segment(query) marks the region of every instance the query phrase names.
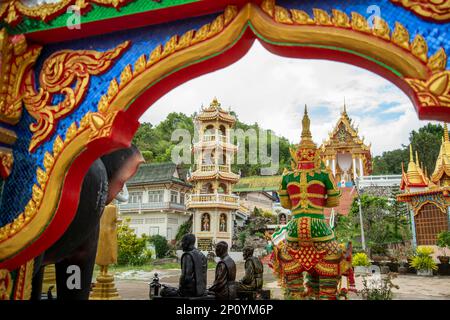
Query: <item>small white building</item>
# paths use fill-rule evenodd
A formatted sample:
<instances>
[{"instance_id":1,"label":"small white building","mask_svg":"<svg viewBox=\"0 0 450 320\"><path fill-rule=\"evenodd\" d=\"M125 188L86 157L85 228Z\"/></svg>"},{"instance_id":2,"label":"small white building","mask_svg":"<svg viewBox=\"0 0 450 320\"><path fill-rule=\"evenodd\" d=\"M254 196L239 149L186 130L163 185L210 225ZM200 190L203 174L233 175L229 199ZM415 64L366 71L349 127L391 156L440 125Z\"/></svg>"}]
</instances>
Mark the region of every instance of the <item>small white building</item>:
<instances>
[{"instance_id":1,"label":"small white building","mask_svg":"<svg viewBox=\"0 0 450 320\"><path fill-rule=\"evenodd\" d=\"M158 234L165 237L169 241L174 240L180 226L189 219L191 214L187 210L185 204L186 194L189 193L192 187L186 180L186 172L173 163L169 162L163 163L154 163L141 165L137 173L127 184L129 195L129 199L128 203L119 204L119 213L122 220L129 220L128 224L138 236L145 234L150 236Z\"/></svg>"}]
</instances>

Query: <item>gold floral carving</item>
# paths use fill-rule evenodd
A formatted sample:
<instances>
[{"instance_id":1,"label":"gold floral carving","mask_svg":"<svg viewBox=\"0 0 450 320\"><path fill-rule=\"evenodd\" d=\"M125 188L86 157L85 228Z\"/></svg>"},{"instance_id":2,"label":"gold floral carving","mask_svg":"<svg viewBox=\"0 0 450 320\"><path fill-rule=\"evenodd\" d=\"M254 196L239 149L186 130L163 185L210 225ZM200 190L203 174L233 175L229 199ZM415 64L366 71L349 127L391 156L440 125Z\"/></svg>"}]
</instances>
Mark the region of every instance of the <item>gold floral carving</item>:
<instances>
[{"instance_id":1,"label":"gold floral carving","mask_svg":"<svg viewBox=\"0 0 450 320\"><path fill-rule=\"evenodd\" d=\"M28 300L31 298L32 280L34 268L34 260L31 260L24 264L20 266L17 272L17 276L15 282L15 286L13 294L13 300Z\"/></svg>"},{"instance_id":2,"label":"gold floral carving","mask_svg":"<svg viewBox=\"0 0 450 320\"><path fill-rule=\"evenodd\" d=\"M46 22L60 15L65 13L70 5L75 5L79 7L82 13L88 11L93 3L94 4L111 7L118 8L134 0L61 0L55 3L46 3L31 7L23 4L21 0L6 0L0 4L0 19L4 19L5 22L13 26L21 22L22 17L26 17L41 20Z\"/></svg>"},{"instance_id":3,"label":"gold floral carving","mask_svg":"<svg viewBox=\"0 0 450 320\"><path fill-rule=\"evenodd\" d=\"M106 94L101 97L98 106L98 110L102 113L107 113L110 106L121 89L126 86L139 75L143 72L169 56L179 51L205 40L212 38L222 31L233 19L237 14L237 8L234 6L228 6L222 15L220 15L212 22L200 27L197 31L191 30L180 36L173 36L163 45L159 45L150 53L148 61L145 55L140 56L134 65L134 70L129 64L125 67L120 76L120 84L115 78L111 81Z\"/></svg>"},{"instance_id":4,"label":"gold floral carving","mask_svg":"<svg viewBox=\"0 0 450 320\"><path fill-rule=\"evenodd\" d=\"M53 144L52 152L45 153L42 167L38 167L36 172L37 182L32 188L32 196L26 206L24 211L12 222L0 228L0 244L9 239L31 222L35 217L41 206L43 197L48 187L49 179L54 170L54 166L61 157L63 153L74 140L85 137L82 147L91 141L108 136L111 132L112 124L118 112L107 114L99 112L89 112L83 117L78 127L77 122L73 122L66 131L65 140L61 136L57 136Z\"/></svg>"},{"instance_id":5,"label":"gold floral carving","mask_svg":"<svg viewBox=\"0 0 450 320\"><path fill-rule=\"evenodd\" d=\"M411 43L408 30L401 23L397 22L391 35L389 25L382 18L378 17L374 20L374 27L370 27L365 17L357 13L353 12L350 19L344 12L337 10L333 10L331 18L325 11L318 9L313 9L314 19L311 19L306 12L294 9L288 10L280 7L276 5L274 0L264 0L261 6L262 10L271 17L278 23L290 24L309 25L313 23L320 25L331 26L343 28L350 28L355 31L373 35L388 41L409 52L428 68L428 78L424 79L405 77L406 82L409 84L416 94L421 106L425 107L434 106L450 107L450 71L446 70L447 55L442 47L432 56L428 59L428 46L424 37L418 34ZM448 1L447 10L450 5ZM427 2L431 4L431 1L424 1ZM440 0L436 0L438 4ZM443 5L441 9L445 9Z\"/></svg>"},{"instance_id":6,"label":"gold floral carving","mask_svg":"<svg viewBox=\"0 0 450 320\"><path fill-rule=\"evenodd\" d=\"M5 269L0 269L0 300L9 300L10 298L13 286L12 279L11 275L9 271Z\"/></svg>"},{"instance_id":7,"label":"gold floral carving","mask_svg":"<svg viewBox=\"0 0 450 320\"><path fill-rule=\"evenodd\" d=\"M119 57L128 46L130 42L124 42L113 49L103 52L87 50L82 50L76 51L68 50L57 52L51 56L45 61L39 77L40 83L40 88L37 92L34 87L33 75L30 71L26 79L26 93L24 97L25 106L31 116L38 121L30 125L30 129L33 134L28 151L32 152L43 142L50 137L56 127L59 120L67 115L77 108L84 97L88 89L91 75L98 75L103 73L110 68L115 59ZM56 105L51 105L54 94L65 94L65 99ZM126 79L127 75L125 70L120 78Z\"/></svg>"},{"instance_id":8,"label":"gold floral carving","mask_svg":"<svg viewBox=\"0 0 450 320\"><path fill-rule=\"evenodd\" d=\"M5 28L0 31L0 74L2 75L0 78L0 120L9 124L16 124L19 120L22 113L22 97L20 91L25 72L29 70L35 62L41 51L41 47L36 45L32 46L28 46L25 37L22 35L10 37Z\"/></svg>"},{"instance_id":9,"label":"gold floral carving","mask_svg":"<svg viewBox=\"0 0 450 320\"><path fill-rule=\"evenodd\" d=\"M390 0L394 3L402 6L407 9L412 11L418 15L422 17L440 22L442 22L450 20L450 1L446 0Z\"/></svg>"},{"instance_id":10,"label":"gold floral carving","mask_svg":"<svg viewBox=\"0 0 450 320\"><path fill-rule=\"evenodd\" d=\"M450 107L450 71L446 69L447 56L444 50L441 48L438 52L429 59L427 65L432 72L430 77L425 80L410 78L405 79L417 95L420 105L426 107L437 106ZM422 39L418 43L417 55L424 57L422 52L426 51L426 44L422 44Z\"/></svg>"},{"instance_id":11,"label":"gold floral carving","mask_svg":"<svg viewBox=\"0 0 450 320\"><path fill-rule=\"evenodd\" d=\"M0 177L3 179L7 179L10 175L14 160L12 150L7 148L0 148Z\"/></svg>"}]
</instances>

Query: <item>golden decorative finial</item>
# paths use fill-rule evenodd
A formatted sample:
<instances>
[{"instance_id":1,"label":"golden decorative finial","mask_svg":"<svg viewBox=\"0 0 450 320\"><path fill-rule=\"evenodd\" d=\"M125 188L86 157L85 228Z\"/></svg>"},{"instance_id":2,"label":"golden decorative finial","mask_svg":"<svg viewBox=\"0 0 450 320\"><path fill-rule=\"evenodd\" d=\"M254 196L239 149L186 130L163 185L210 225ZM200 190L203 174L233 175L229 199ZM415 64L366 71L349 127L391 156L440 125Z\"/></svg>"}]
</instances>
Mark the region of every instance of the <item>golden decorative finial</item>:
<instances>
[{"instance_id":1,"label":"golden decorative finial","mask_svg":"<svg viewBox=\"0 0 450 320\"><path fill-rule=\"evenodd\" d=\"M414 163L413 155L412 144L410 144L410 162L413 162Z\"/></svg>"},{"instance_id":2,"label":"golden decorative finial","mask_svg":"<svg viewBox=\"0 0 450 320\"><path fill-rule=\"evenodd\" d=\"M302 121L302 130L301 137L300 146L304 146L315 147L315 145L313 141L312 140L312 135L310 129L310 120L309 118L306 104L305 103L304 115Z\"/></svg>"},{"instance_id":3,"label":"golden decorative finial","mask_svg":"<svg viewBox=\"0 0 450 320\"><path fill-rule=\"evenodd\" d=\"M447 123L444 123L444 141L447 142L449 141L449 135L448 130Z\"/></svg>"},{"instance_id":4,"label":"golden decorative finial","mask_svg":"<svg viewBox=\"0 0 450 320\"><path fill-rule=\"evenodd\" d=\"M216 108L220 108L221 105L218 101L216 97L215 96L210 105L210 107Z\"/></svg>"},{"instance_id":5,"label":"golden decorative finial","mask_svg":"<svg viewBox=\"0 0 450 320\"><path fill-rule=\"evenodd\" d=\"M344 95L344 100L343 113L346 113L346 104L345 97Z\"/></svg>"},{"instance_id":6,"label":"golden decorative finial","mask_svg":"<svg viewBox=\"0 0 450 320\"><path fill-rule=\"evenodd\" d=\"M305 138L312 138L312 136L310 130L310 120L308 116L307 107L305 103L304 115L302 121L302 132L301 136L302 140Z\"/></svg>"}]
</instances>

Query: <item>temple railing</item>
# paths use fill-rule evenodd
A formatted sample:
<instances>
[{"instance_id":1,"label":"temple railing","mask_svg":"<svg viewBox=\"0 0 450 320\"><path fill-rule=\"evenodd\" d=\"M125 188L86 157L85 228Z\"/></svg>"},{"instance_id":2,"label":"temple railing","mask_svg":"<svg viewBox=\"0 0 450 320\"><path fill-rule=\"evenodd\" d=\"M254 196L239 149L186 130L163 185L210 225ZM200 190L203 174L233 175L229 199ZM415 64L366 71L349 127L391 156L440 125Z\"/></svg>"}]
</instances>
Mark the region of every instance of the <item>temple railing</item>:
<instances>
[{"instance_id":1,"label":"temple railing","mask_svg":"<svg viewBox=\"0 0 450 320\"><path fill-rule=\"evenodd\" d=\"M401 181L402 177L401 175L379 175L375 176L363 176L357 177L355 181L358 188L359 189L367 187L390 187L399 186Z\"/></svg>"},{"instance_id":2,"label":"temple railing","mask_svg":"<svg viewBox=\"0 0 450 320\"><path fill-rule=\"evenodd\" d=\"M186 207L193 207L197 205L203 206L208 205L215 205L220 204L232 206L239 207L239 197L235 195L231 194L221 194L217 193L215 194L193 194L187 195L186 202Z\"/></svg>"},{"instance_id":3,"label":"temple railing","mask_svg":"<svg viewBox=\"0 0 450 320\"><path fill-rule=\"evenodd\" d=\"M194 166L194 171L197 171L199 167L201 172L214 172L218 171L225 172L229 172L231 171L229 165L225 165L207 164L202 164L200 167L197 165Z\"/></svg>"},{"instance_id":4,"label":"temple railing","mask_svg":"<svg viewBox=\"0 0 450 320\"><path fill-rule=\"evenodd\" d=\"M187 205L173 202L158 202L144 203L140 202L138 203L130 203L120 204L118 205L119 209L119 211L123 212L124 211L135 211L156 210L170 209L181 210L186 210L186 206Z\"/></svg>"}]
</instances>

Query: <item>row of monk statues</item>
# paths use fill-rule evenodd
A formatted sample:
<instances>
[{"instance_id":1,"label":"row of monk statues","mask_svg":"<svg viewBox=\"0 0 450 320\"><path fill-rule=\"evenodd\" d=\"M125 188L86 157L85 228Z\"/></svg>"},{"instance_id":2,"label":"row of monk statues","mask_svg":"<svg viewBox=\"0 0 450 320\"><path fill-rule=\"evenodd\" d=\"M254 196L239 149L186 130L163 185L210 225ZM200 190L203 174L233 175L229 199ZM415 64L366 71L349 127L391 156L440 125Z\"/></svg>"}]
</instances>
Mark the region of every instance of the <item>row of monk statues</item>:
<instances>
[{"instance_id":1,"label":"row of monk statues","mask_svg":"<svg viewBox=\"0 0 450 320\"><path fill-rule=\"evenodd\" d=\"M252 299L257 293L261 293L263 285L263 265L259 259L253 256L254 251L252 247L245 247L243 251L243 257L245 261L245 274L241 280L236 281L236 265L234 261L228 253L228 244L223 241L217 243L215 247L216 256L220 258L216 266L214 282L211 287L207 288L207 276L208 262L206 256L199 250L195 246L196 236L192 234L188 234L183 237L182 241L181 274L178 288L162 285L161 297L168 298L216 299L221 300L233 300L238 298L245 299Z\"/></svg>"}]
</instances>

